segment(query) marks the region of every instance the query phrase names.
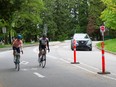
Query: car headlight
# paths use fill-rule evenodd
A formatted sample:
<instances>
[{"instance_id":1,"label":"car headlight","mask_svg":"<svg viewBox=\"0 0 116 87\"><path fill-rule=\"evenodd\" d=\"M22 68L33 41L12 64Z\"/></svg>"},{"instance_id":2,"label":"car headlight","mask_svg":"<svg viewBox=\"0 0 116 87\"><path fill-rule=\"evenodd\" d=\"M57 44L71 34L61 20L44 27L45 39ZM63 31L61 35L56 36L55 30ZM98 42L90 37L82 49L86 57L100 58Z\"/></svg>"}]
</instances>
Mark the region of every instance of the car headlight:
<instances>
[{"instance_id":1,"label":"car headlight","mask_svg":"<svg viewBox=\"0 0 116 87\"><path fill-rule=\"evenodd\" d=\"M87 45L91 45L92 44L91 40L87 40Z\"/></svg>"}]
</instances>

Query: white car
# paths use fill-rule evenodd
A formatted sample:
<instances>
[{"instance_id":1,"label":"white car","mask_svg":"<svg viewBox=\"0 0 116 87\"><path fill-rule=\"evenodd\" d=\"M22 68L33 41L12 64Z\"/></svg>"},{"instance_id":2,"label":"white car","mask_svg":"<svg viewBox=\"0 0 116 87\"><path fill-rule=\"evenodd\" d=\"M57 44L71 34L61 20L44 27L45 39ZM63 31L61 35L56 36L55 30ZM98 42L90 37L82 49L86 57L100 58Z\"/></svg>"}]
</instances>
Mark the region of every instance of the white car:
<instances>
[{"instance_id":1,"label":"white car","mask_svg":"<svg viewBox=\"0 0 116 87\"><path fill-rule=\"evenodd\" d=\"M76 49L86 49L90 51L92 51L92 40L90 38L88 34L84 33L75 33L73 37L72 36L71 44L71 48L73 51L74 47L74 40L76 40Z\"/></svg>"}]
</instances>

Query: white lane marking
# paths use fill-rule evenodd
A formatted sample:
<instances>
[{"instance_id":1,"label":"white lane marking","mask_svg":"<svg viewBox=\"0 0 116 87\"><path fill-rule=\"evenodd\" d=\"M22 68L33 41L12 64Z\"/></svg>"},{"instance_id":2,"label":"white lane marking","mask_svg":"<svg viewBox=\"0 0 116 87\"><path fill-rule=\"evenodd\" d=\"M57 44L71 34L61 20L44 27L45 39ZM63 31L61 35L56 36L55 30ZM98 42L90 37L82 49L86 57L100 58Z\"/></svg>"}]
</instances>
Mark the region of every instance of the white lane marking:
<instances>
[{"instance_id":1,"label":"white lane marking","mask_svg":"<svg viewBox=\"0 0 116 87\"><path fill-rule=\"evenodd\" d=\"M111 77L109 76L105 76L105 75L102 77L108 78L114 80L116 80L116 78Z\"/></svg>"},{"instance_id":2,"label":"white lane marking","mask_svg":"<svg viewBox=\"0 0 116 87\"><path fill-rule=\"evenodd\" d=\"M68 63L70 62L60 58L60 60L65 62Z\"/></svg>"},{"instance_id":3,"label":"white lane marking","mask_svg":"<svg viewBox=\"0 0 116 87\"><path fill-rule=\"evenodd\" d=\"M21 64L27 65L29 62L25 61L21 61L20 65Z\"/></svg>"},{"instance_id":4,"label":"white lane marking","mask_svg":"<svg viewBox=\"0 0 116 87\"><path fill-rule=\"evenodd\" d=\"M81 64L93 69L97 70L101 70L97 68L86 64L81 62Z\"/></svg>"},{"instance_id":5,"label":"white lane marking","mask_svg":"<svg viewBox=\"0 0 116 87\"><path fill-rule=\"evenodd\" d=\"M20 69L23 71L33 70L32 71L34 70L35 71L39 68L32 68L30 69Z\"/></svg>"},{"instance_id":6,"label":"white lane marking","mask_svg":"<svg viewBox=\"0 0 116 87\"><path fill-rule=\"evenodd\" d=\"M20 69L23 71L28 71L28 69Z\"/></svg>"},{"instance_id":7,"label":"white lane marking","mask_svg":"<svg viewBox=\"0 0 116 87\"><path fill-rule=\"evenodd\" d=\"M83 67L75 65L76 64L71 64L74 66L81 69L94 74L97 74L97 72L92 71ZM99 75L101 76L109 79L116 80L116 78L110 77L111 76ZM70 63L70 62L64 59L59 58L57 57L51 56L51 57L59 59L64 62L69 63ZM85 64L85 66L90 66L86 64ZM92 68L97 69L97 68L92 67Z\"/></svg>"},{"instance_id":8,"label":"white lane marking","mask_svg":"<svg viewBox=\"0 0 116 87\"><path fill-rule=\"evenodd\" d=\"M39 68L31 68L31 70L37 70Z\"/></svg>"},{"instance_id":9,"label":"white lane marking","mask_svg":"<svg viewBox=\"0 0 116 87\"><path fill-rule=\"evenodd\" d=\"M96 74L98 72L94 72L92 71L87 69L80 66L75 65L71 64L74 66L86 71L91 73ZM53 56L49 55L46 55L54 59L61 59L59 60L63 61L67 63L71 63L70 62L64 59ZM89 65L82 63L80 63L86 66L90 67L94 69L99 70L99 69ZM116 80L116 78L115 78L108 76L101 76L107 78L114 80ZM37 53L37 49L36 47L33 51L36 53ZM115 73L112 73L112 75L116 75Z\"/></svg>"},{"instance_id":10,"label":"white lane marking","mask_svg":"<svg viewBox=\"0 0 116 87\"><path fill-rule=\"evenodd\" d=\"M42 78L46 77L36 72L32 73L41 78Z\"/></svg>"}]
</instances>

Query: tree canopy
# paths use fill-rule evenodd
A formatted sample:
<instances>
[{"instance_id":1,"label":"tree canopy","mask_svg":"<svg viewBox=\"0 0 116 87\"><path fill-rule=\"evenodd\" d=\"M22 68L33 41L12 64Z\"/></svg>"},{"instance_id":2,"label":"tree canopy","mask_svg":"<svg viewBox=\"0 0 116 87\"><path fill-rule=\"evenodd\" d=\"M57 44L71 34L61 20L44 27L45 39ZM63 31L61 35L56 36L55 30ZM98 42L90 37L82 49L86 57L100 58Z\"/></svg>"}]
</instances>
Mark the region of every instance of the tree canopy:
<instances>
[{"instance_id":1,"label":"tree canopy","mask_svg":"<svg viewBox=\"0 0 116 87\"><path fill-rule=\"evenodd\" d=\"M4 35L7 37L6 39L16 35L20 33L21 34L22 34L25 41L30 41L30 39L38 40L37 39L37 37L41 35L42 33L46 33L50 39L51 40L59 40L70 39L71 36L75 33L87 33L94 38L95 36L100 37L100 33L99 28L104 21L107 28L116 30L116 0L0 0L0 36L3 37L2 28L2 27L6 27L7 31L8 32Z\"/></svg>"},{"instance_id":2,"label":"tree canopy","mask_svg":"<svg viewBox=\"0 0 116 87\"><path fill-rule=\"evenodd\" d=\"M102 19L105 23L105 24L108 28L115 29L116 31L116 0L100 0L103 1L103 2L106 6L106 8L102 13L101 17Z\"/></svg>"}]
</instances>

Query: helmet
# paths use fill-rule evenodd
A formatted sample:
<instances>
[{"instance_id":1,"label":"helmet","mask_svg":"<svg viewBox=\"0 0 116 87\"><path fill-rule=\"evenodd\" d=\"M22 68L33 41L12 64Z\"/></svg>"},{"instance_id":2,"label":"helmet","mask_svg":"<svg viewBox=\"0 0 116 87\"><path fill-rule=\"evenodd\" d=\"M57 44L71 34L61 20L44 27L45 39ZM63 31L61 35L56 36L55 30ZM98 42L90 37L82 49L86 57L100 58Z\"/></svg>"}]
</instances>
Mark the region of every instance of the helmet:
<instances>
[{"instance_id":1,"label":"helmet","mask_svg":"<svg viewBox=\"0 0 116 87\"><path fill-rule=\"evenodd\" d=\"M18 35L17 38L18 39L22 39L22 35Z\"/></svg>"},{"instance_id":2,"label":"helmet","mask_svg":"<svg viewBox=\"0 0 116 87\"><path fill-rule=\"evenodd\" d=\"M44 34L41 36L45 38L46 36L46 34Z\"/></svg>"}]
</instances>

